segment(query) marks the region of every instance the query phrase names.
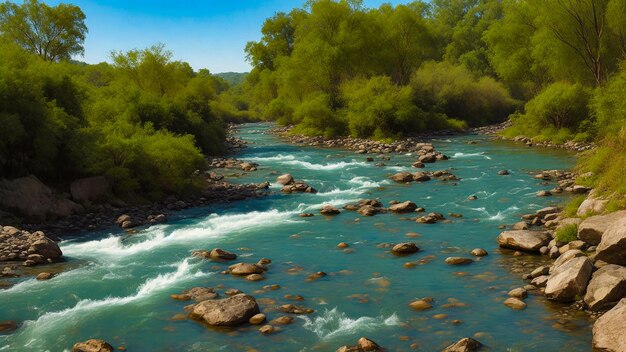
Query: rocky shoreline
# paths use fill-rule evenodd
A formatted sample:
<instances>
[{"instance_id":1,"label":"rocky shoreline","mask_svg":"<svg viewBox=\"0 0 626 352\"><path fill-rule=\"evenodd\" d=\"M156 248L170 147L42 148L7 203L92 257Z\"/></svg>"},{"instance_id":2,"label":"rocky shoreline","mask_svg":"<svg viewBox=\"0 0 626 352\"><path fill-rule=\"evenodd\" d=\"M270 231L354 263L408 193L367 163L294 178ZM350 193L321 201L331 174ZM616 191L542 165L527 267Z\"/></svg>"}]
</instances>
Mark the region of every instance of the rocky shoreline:
<instances>
[{"instance_id":1,"label":"rocky shoreline","mask_svg":"<svg viewBox=\"0 0 626 352\"><path fill-rule=\"evenodd\" d=\"M510 138L500 135L499 133L512 126L512 121L506 121L499 124L480 127L471 129L472 133L488 135L492 136L492 138L500 140L512 141L518 143L522 143L529 147L538 147L554 149L563 149L578 152L586 151L595 148L595 143L590 143L582 142L568 141L562 144L557 144L547 141L537 141L525 136L518 136Z\"/></svg>"},{"instance_id":2,"label":"rocky shoreline","mask_svg":"<svg viewBox=\"0 0 626 352\"><path fill-rule=\"evenodd\" d=\"M513 309L524 309L527 305L523 301L528 292L538 295L543 295L549 300L563 304L571 309L588 312L591 319L598 319L594 322L592 345L595 351L621 352L626 351L626 341L622 335L626 325L626 211L619 211L607 214L603 211L607 201L598 197L587 189L573 185L569 188L580 190L576 193L588 193L587 199L579 206L576 217L568 217L557 207L550 207L538 210L536 213L524 215L521 222L514 224L511 229L503 232L496 238L500 247L514 251L513 254L523 259L525 254L546 256L553 260L551 264L539 266L521 276L530 283L508 293L510 297L503 303Z\"/></svg>"}]
</instances>

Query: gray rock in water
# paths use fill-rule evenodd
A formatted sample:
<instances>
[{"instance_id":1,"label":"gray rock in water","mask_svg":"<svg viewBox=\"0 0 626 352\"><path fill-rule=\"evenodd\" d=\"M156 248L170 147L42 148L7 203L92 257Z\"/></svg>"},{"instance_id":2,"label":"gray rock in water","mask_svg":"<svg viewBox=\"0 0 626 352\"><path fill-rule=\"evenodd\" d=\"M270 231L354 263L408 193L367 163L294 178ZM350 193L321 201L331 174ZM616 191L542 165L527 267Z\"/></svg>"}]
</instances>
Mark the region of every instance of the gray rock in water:
<instances>
[{"instance_id":1,"label":"gray rock in water","mask_svg":"<svg viewBox=\"0 0 626 352\"><path fill-rule=\"evenodd\" d=\"M550 241L551 237L547 232L541 231L519 230L515 230L511 231L503 231L497 238L500 247L531 252L538 253L540 248L547 245Z\"/></svg>"},{"instance_id":2,"label":"gray rock in water","mask_svg":"<svg viewBox=\"0 0 626 352\"><path fill-rule=\"evenodd\" d=\"M403 183L409 182L413 181L413 176L411 173L407 172L400 172L395 174L390 177L393 181Z\"/></svg>"},{"instance_id":3,"label":"gray rock in water","mask_svg":"<svg viewBox=\"0 0 626 352\"><path fill-rule=\"evenodd\" d=\"M389 207L389 210L392 212L399 213L403 213L414 212L417 208L416 204L410 201L405 201L405 202L394 204Z\"/></svg>"},{"instance_id":4,"label":"gray rock in water","mask_svg":"<svg viewBox=\"0 0 626 352\"><path fill-rule=\"evenodd\" d=\"M624 266L626 265L626 217L623 217L610 225L606 232L603 234L602 239L596 250L596 259L604 261L611 264L616 264Z\"/></svg>"},{"instance_id":5,"label":"gray rock in water","mask_svg":"<svg viewBox=\"0 0 626 352\"><path fill-rule=\"evenodd\" d=\"M72 349L72 352L113 352L114 348L110 344L103 340L97 339L91 339L86 341L75 343Z\"/></svg>"},{"instance_id":6,"label":"gray rock in water","mask_svg":"<svg viewBox=\"0 0 626 352\"><path fill-rule=\"evenodd\" d=\"M190 315L192 317L200 320L212 326L237 326L248 322L254 316L259 313L259 307L254 297L243 294L238 294L228 298L217 300L207 300L199 303L193 306Z\"/></svg>"},{"instance_id":7,"label":"gray rock in water","mask_svg":"<svg viewBox=\"0 0 626 352\"><path fill-rule=\"evenodd\" d=\"M294 179L291 174L284 174L282 175L277 177L276 182L284 186L294 183Z\"/></svg>"},{"instance_id":8,"label":"gray rock in water","mask_svg":"<svg viewBox=\"0 0 626 352\"><path fill-rule=\"evenodd\" d=\"M593 271L593 266L588 257L574 257L556 268L548 280L545 289L545 294L548 299L563 302L573 302L577 297L581 297L584 295Z\"/></svg>"},{"instance_id":9,"label":"gray rock in water","mask_svg":"<svg viewBox=\"0 0 626 352\"><path fill-rule=\"evenodd\" d=\"M449 257L445 259L445 263L451 265L465 265L470 264L474 262L474 260L470 258L458 257Z\"/></svg>"},{"instance_id":10,"label":"gray rock in water","mask_svg":"<svg viewBox=\"0 0 626 352\"><path fill-rule=\"evenodd\" d=\"M482 344L478 341L474 339L470 338L464 338L445 348L442 352L471 352L476 351L482 347Z\"/></svg>"},{"instance_id":11,"label":"gray rock in water","mask_svg":"<svg viewBox=\"0 0 626 352\"><path fill-rule=\"evenodd\" d=\"M333 206L326 204L328 205L324 205L320 211L320 212L322 215L331 216L340 214L340 210L339 210Z\"/></svg>"},{"instance_id":12,"label":"gray rock in water","mask_svg":"<svg viewBox=\"0 0 626 352\"><path fill-rule=\"evenodd\" d=\"M624 298L613 308L602 316L594 323L592 345L594 351L613 352L622 352L626 351L626 338L624 338L624 333L626 330L626 298Z\"/></svg>"},{"instance_id":13,"label":"gray rock in water","mask_svg":"<svg viewBox=\"0 0 626 352\"><path fill-rule=\"evenodd\" d=\"M584 299L590 310L599 311L607 309L618 303L622 298L626 296L626 268L618 265L610 264L602 267L593 274L588 286Z\"/></svg>"},{"instance_id":14,"label":"gray rock in water","mask_svg":"<svg viewBox=\"0 0 626 352\"><path fill-rule=\"evenodd\" d=\"M415 243L411 242L408 242L404 243L400 243L395 245L392 249L392 253L399 255L403 255L415 253L419 251L420 250Z\"/></svg>"},{"instance_id":15,"label":"gray rock in water","mask_svg":"<svg viewBox=\"0 0 626 352\"><path fill-rule=\"evenodd\" d=\"M265 271L260 266L256 264L244 263L239 263L232 265L229 267L229 271L232 275L245 276L252 274L261 274Z\"/></svg>"}]
</instances>

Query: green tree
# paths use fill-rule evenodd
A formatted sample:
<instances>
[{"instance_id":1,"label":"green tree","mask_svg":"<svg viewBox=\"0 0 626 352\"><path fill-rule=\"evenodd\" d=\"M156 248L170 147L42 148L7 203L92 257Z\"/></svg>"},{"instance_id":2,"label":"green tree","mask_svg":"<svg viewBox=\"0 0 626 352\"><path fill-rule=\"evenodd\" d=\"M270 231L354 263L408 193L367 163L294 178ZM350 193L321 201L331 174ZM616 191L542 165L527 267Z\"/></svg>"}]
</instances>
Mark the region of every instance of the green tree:
<instances>
[{"instance_id":1,"label":"green tree","mask_svg":"<svg viewBox=\"0 0 626 352\"><path fill-rule=\"evenodd\" d=\"M47 61L69 60L72 55L83 54L84 50L83 45L87 31L84 14L79 7L67 4L62 4L52 7L36 0L26 0L21 6L7 1L0 5L0 34L4 35L26 49L38 55Z\"/></svg>"},{"instance_id":2,"label":"green tree","mask_svg":"<svg viewBox=\"0 0 626 352\"><path fill-rule=\"evenodd\" d=\"M550 68L555 72L564 74L562 78L574 76L600 85L616 68L617 63L624 49L616 47L614 43L615 39L623 35L626 23L615 23L624 18L624 14L618 11L625 9L617 3L623 4L622 0L534 0L530 2L536 9L538 32L535 42L539 55L543 55ZM617 14L609 13L610 9L618 10Z\"/></svg>"}]
</instances>

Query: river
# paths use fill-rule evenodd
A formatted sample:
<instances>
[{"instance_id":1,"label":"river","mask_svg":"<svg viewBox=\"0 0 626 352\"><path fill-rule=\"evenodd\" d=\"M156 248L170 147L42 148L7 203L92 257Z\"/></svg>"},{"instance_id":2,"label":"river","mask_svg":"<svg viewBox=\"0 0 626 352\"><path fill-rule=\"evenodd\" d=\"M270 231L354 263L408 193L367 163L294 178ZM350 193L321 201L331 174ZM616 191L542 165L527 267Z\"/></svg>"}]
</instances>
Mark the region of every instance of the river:
<instances>
[{"instance_id":1,"label":"river","mask_svg":"<svg viewBox=\"0 0 626 352\"><path fill-rule=\"evenodd\" d=\"M12 335L0 336L0 351L68 351L75 342L97 337L132 351L335 351L340 345L353 344L364 335L391 351L438 351L463 337L475 337L493 351L590 351L591 325L584 315L567 315L564 307L546 301L542 296L529 295L525 311L511 310L502 304L509 290L526 284L512 267L540 260L531 256L516 257L497 248L498 225L516 223L522 214L565 201L564 196L537 198L536 191L553 188L531 177L530 172L542 169L563 169L573 166L574 155L561 151L535 149L474 135L448 137L433 140L434 147L452 158L427 165L426 170L449 169L462 180L455 183L435 180L423 183L397 184L387 179L390 174L404 170L412 171L410 165L415 157L394 154L383 168L350 151L296 146L284 143L271 134L263 133L270 125L250 124L240 127L238 136L252 143L233 157L259 163L259 170L237 178L232 182L273 182L278 174L289 173L318 189L318 194L283 194L274 182L270 188L276 192L263 198L190 209L171 216L169 223L143 228L132 236L119 229L83 234L60 243L71 269L43 283L28 277L11 288L0 291L0 319L24 322ZM269 320L283 315L274 308L279 304L294 303L315 309L313 314L300 316L276 334L265 336L250 326L229 330L211 329L180 316L188 302L173 301L169 295L198 286L217 287L222 297L225 289L237 288L256 297ZM428 211L463 214L449 223L421 224L407 220L407 216L387 213L363 218L355 212L344 211L336 217L323 217L318 212L323 204L341 205L365 198L379 198L382 202L411 200ZM230 265L191 258L191 250L221 247L239 254L239 261L256 262L263 257L272 259L265 281L253 282L219 273ZM466 256L475 247L485 248L489 255L465 267L444 264L446 256ZM422 251L409 257L397 257L378 244L415 241ZM433 309L417 312L408 307L408 303L422 297L433 297ZM321 270L330 275L308 283L307 276ZM306 300L297 303L286 299L284 295L302 295ZM350 244L348 253L336 247L341 241ZM280 284L279 290L262 290L262 286ZM404 262L420 261L414 268L404 268ZM315 217L299 218L301 212L317 213ZM497 175L502 168L511 171L509 176ZM471 194L479 198L474 201L466 200Z\"/></svg>"}]
</instances>

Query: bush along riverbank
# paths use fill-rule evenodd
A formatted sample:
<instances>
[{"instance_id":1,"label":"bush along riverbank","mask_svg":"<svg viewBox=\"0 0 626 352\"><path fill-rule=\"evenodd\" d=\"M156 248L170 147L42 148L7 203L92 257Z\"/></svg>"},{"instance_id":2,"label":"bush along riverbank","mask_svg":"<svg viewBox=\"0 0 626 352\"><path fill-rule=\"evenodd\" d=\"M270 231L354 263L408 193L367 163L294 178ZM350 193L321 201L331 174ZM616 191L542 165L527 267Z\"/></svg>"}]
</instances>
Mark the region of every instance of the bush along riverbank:
<instances>
[{"instance_id":1,"label":"bush along riverbank","mask_svg":"<svg viewBox=\"0 0 626 352\"><path fill-rule=\"evenodd\" d=\"M137 204L129 203L111 196L111 183L104 175L80 179L71 183L69 192L65 193L48 186L33 175L11 180L0 180L0 205L4 210L4 226L0 226L0 266L4 264L0 277L9 278L25 275L35 275L39 278L50 278L53 274L47 273L39 277L37 271L23 271L22 267L63 262L62 253L56 242L63 238L69 238L83 232L106 229L116 225L132 234L139 227L167 222L169 216L185 209L248 199L266 195L269 191L269 182L254 184L235 184L228 182L225 176L236 177L242 173L255 171L258 164L245 162L231 158L207 158L207 171L199 172L193 177L203 181L190 196L172 195L160 201ZM246 147L246 142L229 136L226 149L232 151L240 150ZM4 282L4 287L11 285Z\"/></svg>"}]
</instances>

